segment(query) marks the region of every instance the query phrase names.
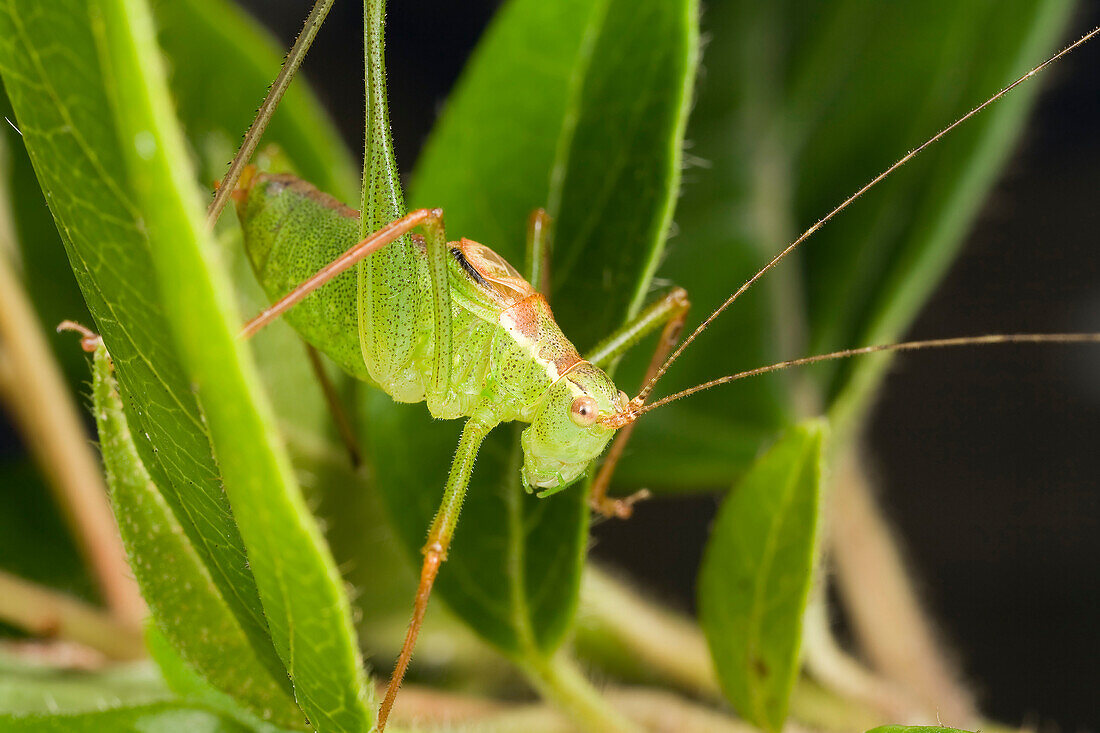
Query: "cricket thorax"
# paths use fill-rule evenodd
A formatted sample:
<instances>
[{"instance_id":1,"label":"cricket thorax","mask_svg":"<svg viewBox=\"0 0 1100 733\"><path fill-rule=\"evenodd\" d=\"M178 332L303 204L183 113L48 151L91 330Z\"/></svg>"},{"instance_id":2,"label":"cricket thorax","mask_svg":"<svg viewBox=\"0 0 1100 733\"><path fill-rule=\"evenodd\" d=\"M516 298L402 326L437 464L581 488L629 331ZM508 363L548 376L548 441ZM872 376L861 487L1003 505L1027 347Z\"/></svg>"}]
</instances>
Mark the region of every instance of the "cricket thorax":
<instances>
[{"instance_id":1,"label":"cricket thorax","mask_svg":"<svg viewBox=\"0 0 1100 733\"><path fill-rule=\"evenodd\" d=\"M482 396L488 393L507 407L503 419L528 421L550 387L583 360L555 322L547 301L502 257L484 245L464 239L452 244L451 252L457 266L453 271L458 277L452 278L452 297L456 304L456 322L468 321L472 317L492 328L493 334L488 349L487 367L476 384L455 385L458 390L472 398L474 390ZM455 364L455 373L469 373L461 364ZM473 330L475 324L468 324L457 330Z\"/></svg>"}]
</instances>

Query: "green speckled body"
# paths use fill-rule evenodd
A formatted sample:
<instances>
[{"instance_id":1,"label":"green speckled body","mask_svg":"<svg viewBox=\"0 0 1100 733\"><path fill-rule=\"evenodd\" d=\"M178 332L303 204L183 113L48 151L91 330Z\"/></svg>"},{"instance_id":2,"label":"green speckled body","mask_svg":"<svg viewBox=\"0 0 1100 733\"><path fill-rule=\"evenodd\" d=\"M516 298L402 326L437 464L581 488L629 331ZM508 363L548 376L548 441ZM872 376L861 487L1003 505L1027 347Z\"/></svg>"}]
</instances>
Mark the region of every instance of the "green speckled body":
<instances>
[{"instance_id":1,"label":"green speckled body","mask_svg":"<svg viewBox=\"0 0 1100 733\"><path fill-rule=\"evenodd\" d=\"M518 273L489 249L466 239L450 244L452 256L448 261L452 312L453 349L450 388L443 400L427 400L430 412L441 419L468 416L488 405L498 421L531 420L552 385L565 373L601 372L582 360L556 324L546 302ZM351 375L375 384L399 402L425 401L433 350L430 284L424 242L416 236L398 241L367 258L360 269L392 248L405 248L400 258L385 257L387 280L367 294L361 286L362 279L383 280L377 268L368 273L345 272L288 312L285 318L312 345L328 355ZM238 207L246 248L261 285L273 300L283 296L360 239L358 213L305 182L288 175L258 175Z\"/></svg>"}]
</instances>

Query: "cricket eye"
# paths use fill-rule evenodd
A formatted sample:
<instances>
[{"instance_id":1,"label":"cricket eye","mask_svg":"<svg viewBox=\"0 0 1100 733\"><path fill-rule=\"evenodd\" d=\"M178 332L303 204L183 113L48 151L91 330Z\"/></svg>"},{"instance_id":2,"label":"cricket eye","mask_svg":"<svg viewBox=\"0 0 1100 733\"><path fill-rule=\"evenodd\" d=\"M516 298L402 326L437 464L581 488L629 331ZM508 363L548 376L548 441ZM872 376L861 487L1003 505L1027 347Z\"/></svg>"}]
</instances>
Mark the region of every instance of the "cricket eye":
<instances>
[{"instance_id":1,"label":"cricket eye","mask_svg":"<svg viewBox=\"0 0 1100 733\"><path fill-rule=\"evenodd\" d=\"M580 396L573 401L570 408L570 416L573 422L579 427L588 427L594 424L597 418L597 406L595 400L588 396Z\"/></svg>"}]
</instances>

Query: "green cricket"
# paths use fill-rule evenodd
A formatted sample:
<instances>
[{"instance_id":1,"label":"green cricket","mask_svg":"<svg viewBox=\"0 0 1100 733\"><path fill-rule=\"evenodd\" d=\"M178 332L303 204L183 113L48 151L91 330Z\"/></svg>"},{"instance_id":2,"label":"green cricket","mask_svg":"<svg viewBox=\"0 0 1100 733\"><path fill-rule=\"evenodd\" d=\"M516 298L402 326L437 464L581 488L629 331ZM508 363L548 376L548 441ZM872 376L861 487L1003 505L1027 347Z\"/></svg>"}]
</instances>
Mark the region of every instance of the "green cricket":
<instances>
[{"instance_id":1,"label":"green cricket","mask_svg":"<svg viewBox=\"0 0 1100 733\"><path fill-rule=\"evenodd\" d=\"M704 389L779 369L870 353L993 343L1099 343L1100 334L1007 334L876 345L791 360L715 379L653 402L646 401L662 375L699 334L757 280L838 213L903 164L1038 71L1100 33L1099 27L1004 89L899 160L796 239L718 307L683 341L678 340L690 306L686 291L675 287L582 357L556 323L546 297L532 283L546 283L552 223L541 209L529 221L526 277L487 246L465 239L448 242L440 209L418 209L360 240L359 212L289 174L258 173L248 166L240 177L228 175L221 191L235 200L245 246L256 275L273 303L243 327L244 338L283 316L308 344L327 355L350 375L376 386L398 402L425 402L431 416L441 419L467 418L437 512L428 532L412 619L379 713L377 730L382 731L411 658L436 576L447 556L479 447L495 426L515 420L529 424L522 434L522 481L526 490L547 498L584 477L612 440L617 438L592 483L589 505L603 515L627 518L644 492L616 500L606 496L612 475L636 419L644 413ZM655 331L661 332L641 389L633 399L618 387L604 369ZM306 263L331 262L317 272Z\"/></svg>"}]
</instances>

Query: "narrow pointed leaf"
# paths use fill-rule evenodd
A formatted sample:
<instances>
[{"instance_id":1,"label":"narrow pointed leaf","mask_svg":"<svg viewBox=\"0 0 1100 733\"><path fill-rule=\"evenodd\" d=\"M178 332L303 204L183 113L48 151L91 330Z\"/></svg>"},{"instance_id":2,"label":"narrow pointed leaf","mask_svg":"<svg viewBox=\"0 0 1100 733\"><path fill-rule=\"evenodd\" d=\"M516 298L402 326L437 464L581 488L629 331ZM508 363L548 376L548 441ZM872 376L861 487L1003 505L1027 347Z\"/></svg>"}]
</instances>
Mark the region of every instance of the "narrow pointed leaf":
<instances>
[{"instance_id":1,"label":"narrow pointed leaf","mask_svg":"<svg viewBox=\"0 0 1100 733\"><path fill-rule=\"evenodd\" d=\"M286 727L304 727L304 718L294 701L286 675L276 679L260 664L239 623L228 608L206 568L140 461L131 437L106 351L102 346L95 353L93 369L93 407L108 480L111 502L133 571L158 626L180 653L215 687L240 700L258 716Z\"/></svg>"},{"instance_id":2,"label":"narrow pointed leaf","mask_svg":"<svg viewBox=\"0 0 1100 733\"><path fill-rule=\"evenodd\" d=\"M213 575L225 577L224 596L245 592L238 617L256 623L251 642L289 672L299 704L319 730L366 730L373 720L340 579L289 474L289 466L268 426L267 410L257 393L249 361L232 336L238 319L229 306L228 290L199 222L199 200L177 128L171 115L148 11L140 1L65 2L42 5L11 0L0 7L0 66L37 173L50 200L80 282L118 370L129 423L149 439L140 456L166 497L175 490L177 517L189 516L199 546L205 540ZM222 485L236 509L239 531L222 492ZM207 492L193 494L197 481L206 481ZM237 554L220 560L224 548Z\"/></svg>"},{"instance_id":3,"label":"narrow pointed leaf","mask_svg":"<svg viewBox=\"0 0 1100 733\"><path fill-rule=\"evenodd\" d=\"M197 400L177 358L166 313L154 288L154 275L147 239L137 225L139 214L132 196L92 30L89 3L75 0L44 5L19 0L0 1L0 70L40 186L47 199L81 291L116 364L120 390L141 459L172 510L265 667L275 674L285 674L274 650L243 544L219 480L219 473ZM62 47L65 53L47 53Z\"/></svg>"},{"instance_id":4,"label":"narrow pointed leaf","mask_svg":"<svg viewBox=\"0 0 1100 733\"><path fill-rule=\"evenodd\" d=\"M722 690L737 712L751 723L769 731L780 731L786 718L790 695L798 671L802 620L812 580L819 500L823 431L821 423L813 422L791 429L757 462L723 502L706 548L698 580L699 614Z\"/></svg>"},{"instance_id":5,"label":"narrow pointed leaf","mask_svg":"<svg viewBox=\"0 0 1100 733\"><path fill-rule=\"evenodd\" d=\"M258 389L247 352L233 333L239 319L232 308L226 275L215 267L214 251L203 231L190 171L183 153L183 139L172 115L147 7L139 0L101 0L104 33L100 40L120 139L126 165L151 241L154 268L184 369L197 388L226 489L247 547L274 644L290 675L298 702L315 728L324 731L362 731L373 725L373 714L340 577L292 477L289 464L270 428L269 410Z\"/></svg>"}]
</instances>

